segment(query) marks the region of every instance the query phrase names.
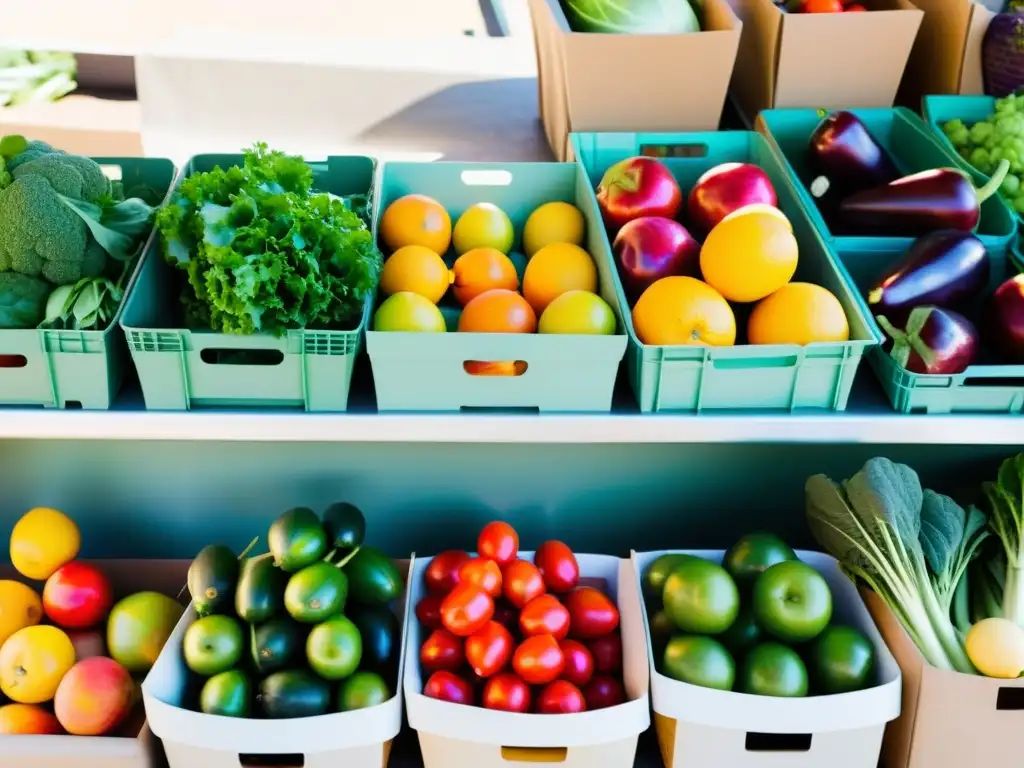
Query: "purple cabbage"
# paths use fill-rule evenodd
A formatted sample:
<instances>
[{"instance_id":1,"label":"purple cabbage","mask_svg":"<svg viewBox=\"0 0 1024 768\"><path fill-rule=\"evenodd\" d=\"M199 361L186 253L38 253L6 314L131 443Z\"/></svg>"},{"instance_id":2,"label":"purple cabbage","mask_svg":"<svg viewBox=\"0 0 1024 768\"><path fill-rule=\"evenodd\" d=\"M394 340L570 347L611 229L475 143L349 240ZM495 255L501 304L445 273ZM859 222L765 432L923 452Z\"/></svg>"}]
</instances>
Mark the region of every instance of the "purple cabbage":
<instances>
[{"instance_id":1,"label":"purple cabbage","mask_svg":"<svg viewBox=\"0 0 1024 768\"><path fill-rule=\"evenodd\" d=\"M1014 93L1024 85L1024 11L1003 12L994 16L986 32L982 47L983 72L985 93L996 98L1001 98Z\"/></svg>"}]
</instances>

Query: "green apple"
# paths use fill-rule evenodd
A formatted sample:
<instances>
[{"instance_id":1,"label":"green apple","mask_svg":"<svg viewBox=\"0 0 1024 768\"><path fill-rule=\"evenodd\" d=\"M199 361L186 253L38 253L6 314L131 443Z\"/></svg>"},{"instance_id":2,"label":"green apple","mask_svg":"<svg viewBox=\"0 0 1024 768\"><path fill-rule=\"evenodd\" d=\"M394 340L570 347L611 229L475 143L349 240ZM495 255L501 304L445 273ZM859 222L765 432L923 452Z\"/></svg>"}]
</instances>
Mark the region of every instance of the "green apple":
<instances>
[{"instance_id":1,"label":"green apple","mask_svg":"<svg viewBox=\"0 0 1024 768\"><path fill-rule=\"evenodd\" d=\"M807 695L809 687L807 670L800 656L792 649L778 643L770 642L758 645L752 649L745 659L738 682L738 687L741 692L757 695L781 697L802 697Z\"/></svg>"},{"instance_id":2,"label":"green apple","mask_svg":"<svg viewBox=\"0 0 1024 768\"><path fill-rule=\"evenodd\" d=\"M665 580L662 597L665 613L680 630L687 633L715 635L723 632L730 628L739 613L740 603L739 592L732 578L719 564L697 557L693 557L678 562Z\"/></svg>"},{"instance_id":3,"label":"green apple","mask_svg":"<svg viewBox=\"0 0 1024 768\"><path fill-rule=\"evenodd\" d=\"M373 330L388 332L402 331L407 332L446 332L445 319L438 307L425 297L412 292L398 292L387 298L376 311L373 320Z\"/></svg>"},{"instance_id":4,"label":"green apple","mask_svg":"<svg viewBox=\"0 0 1024 768\"><path fill-rule=\"evenodd\" d=\"M810 653L809 666L817 689L824 694L836 694L860 690L867 687L875 662L875 653L873 645L863 633L851 627L837 625L826 628L816 640Z\"/></svg>"},{"instance_id":5,"label":"green apple","mask_svg":"<svg viewBox=\"0 0 1024 768\"><path fill-rule=\"evenodd\" d=\"M703 687L725 690L732 690L735 678L735 664L731 655L723 645L713 638L700 636L678 636L671 639L665 648L661 668L662 674L680 681Z\"/></svg>"},{"instance_id":6,"label":"green apple","mask_svg":"<svg viewBox=\"0 0 1024 768\"><path fill-rule=\"evenodd\" d=\"M799 560L778 563L765 570L755 581L753 595L753 605L756 620L767 633L785 642L800 643L814 639L825 629L831 619L833 604L831 592L825 579L815 569Z\"/></svg>"},{"instance_id":7,"label":"green apple","mask_svg":"<svg viewBox=\"0 0 1024 768\"><path fill-rule=\"evenodd\" d=\"M751 588L759 575L776 563L798 559L794 551L783 540L771 533L755 532L743 536L727 551L723 559L723 565L743 591Z\"/></svg>"}]
</instances>

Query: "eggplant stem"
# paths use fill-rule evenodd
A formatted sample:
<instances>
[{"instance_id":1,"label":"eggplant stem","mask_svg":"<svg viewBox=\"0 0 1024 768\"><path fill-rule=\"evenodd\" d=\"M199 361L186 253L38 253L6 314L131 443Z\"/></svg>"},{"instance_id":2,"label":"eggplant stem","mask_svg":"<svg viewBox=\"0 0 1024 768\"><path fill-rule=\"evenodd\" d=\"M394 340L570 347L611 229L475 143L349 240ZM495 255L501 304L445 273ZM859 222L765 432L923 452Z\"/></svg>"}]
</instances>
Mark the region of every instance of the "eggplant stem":
<instances>
[{"instance_id":1,"label":"eggplant stem","mask_svg":"<svg viewBox=\"0 0 1024 768\"><path fill-rule=\"evenodd\" d=\"M252 539L248 545L237 558L240 561L245 559L256 545L259 540L258 536Z\"/></svg>"},{"instance_id":2,"label":"eggplant stem","mask_svg":"<svg viewBox=\"0 0 1024 768\"><path fill-rule=\"evenodd\" d=\"M905 368L909 358L911 349L907 338L907 334L902 331L893 325L886 317L880 315L875 318L878 323L885 333L891 337L893 341L893 346L890 352L890 356L900 367Z\"/></svg>"},{"instance_id":3,"label":"eggplant stem","mask_svg":"<svg viewBox=\"0 0 1024 768\"><path fill-rule=\"evenodd\" d=\"M830 180L824 176L819 176L812 180L809 186L810 193L814 198L819 199L823 197L827 193L831 186Z\"/></svg>"},{"instance_id":4,"label":"eggplant stem","mask_svg":"<svg viewBox=\"0 0 1024 768\"><path fill-rule=\"evenodd\" d=\"M979 205L985 201L998 191L1008 174L1010 169L1010 162L1004 159L1000 162L995 172L993 173L988 182L981 187L976 189L976 193Z\"/></svg>"}]
</instances>

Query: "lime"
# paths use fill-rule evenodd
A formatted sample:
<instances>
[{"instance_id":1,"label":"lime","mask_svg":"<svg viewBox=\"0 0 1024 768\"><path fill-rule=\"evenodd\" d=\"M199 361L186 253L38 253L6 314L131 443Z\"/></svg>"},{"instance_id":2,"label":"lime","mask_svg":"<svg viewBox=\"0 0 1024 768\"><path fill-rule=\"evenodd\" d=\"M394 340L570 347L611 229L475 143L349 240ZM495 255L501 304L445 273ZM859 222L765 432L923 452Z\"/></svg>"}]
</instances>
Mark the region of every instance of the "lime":
<instances>
[{"instance_id":1,"label":"lime","mask_svg":"<svg viewBox=\"0 0 1024 768\"><path fill-rule=\"evenodd\" d=\"M307 638L306 653L310 668L324 680L341 680L353 674L359 666L362 654L361 634L355 624L345 616L336 616L314 627Z\"/></svg>"},{"instance_id":2,"label":"lime","mask_svg":"<svg viewBox=\"0 0 1024 768\"><path fill-rule=\"evenodd\" d=\"M757 532L742 537L726 552L722 563L741 589L752 587L755 580L766 569L779 562L798 559L795 552L781 539L771 533Z\"/></svg>"},{"instance_id":3,"label":"lime","mask_svg":"<svg viewBox=\"0 0 1024 768\"><path fill-rule=\"evenodd\" d=\"M735 678L735 662L726 648L715 639L701 636L678 636L671 639L666 646L661 667L662 674L679 681L703 687L725 690L732 690Z\"/></svg>"},{"instance_id":4,"label":"lime","mask_svg":"<svg viewBox=\"0 0 1024 768\"><path fill-rule=\"evenodd\" d=\"M643 574L642 581L643 594L651 609L655 609L660 606L665 582L676 565L688 559L693 559L692 555L677 553L668 553L659 556L649 564Z\"/></svg>"},{"instance_id":5,"label":"lime","mask_svg":"<svg viewBox=\"0 0 1024 768\"><path fill-rule=\"evenodd\" d=\"M740 605L739 593L736 584L726 570L716 563L693 556L677 564L665 581L663 593L663 601L666 613L677 627L686 633L719 634L728 629L737 617Z\"/></svg>"},{"instance_id":6,"label":"lime","mask_svg":"<svg viewBox=\"0 0 1024 768\"><path fill-rule=\"evenodd\" d=\"M338 705L338 711L349 711L379 705L389 700L393 696L386 682L379 674L368 671L359 671L344 681L339 688L337 699Z\"/></svg>"},{"instance_id":7,"label":"lime","mask_svg":"<svg viewBox=\"0 0 1024 768\"><path fill-rule=\"evenodd\" d=\"M200 696L200 709L204 714L244 718L249 717L253 694L251 682L243 671L235 669L220 673L208 679L202 689Z\"/></svg>"},{"instance_id":8,"label":"lime","mask_svg":"<svg viewBox=\"0 0 1024 768\"><path fill-rule=\"evenodd\" d=\"M762 640L762 631L756 620L752 606L748 604L742 607L735 621L719 638L730 651L739 655L744 653Z\"/></svg>"},{"instance_id":9,"label":"lime","mask_svg":"<svg viewBox=\"0 0 1024 768\"><path fill-rule=\"evenodd\" d=\"M794 650L778 643L768 642L754 647L747 656L742 668L739 681L739 689L743 692L756 695L780 697L802 697L808 694L808 673L803 661Z\"/></svg>"},{"instance_id":10,"label":"lime","mask_svg":"<svg viewBox=\"0 0 1024 768\"><path fill-rule=\"evenodd\" d=\"M243 631L238 621L230 616L214 615L199 619L189 626L185 633L183 641L183 652L187 666L195 673L204 676L213 676L229 670L237 664L242 656L244 648Z\"/></svg>"},{"instance_id":11,"label":"lime","mask_svg":"<svg viewBox=\"0 0 1024 768\"><path fill-rule=\"evenodd\" d=\"M843 626L832 626L825 629L815 642L810 657L811 673L817 688L822 694L835 694L860 690L866 687L874 666L875 652L872 644L864 634L854 628Z\"/></svg>"}]
</instances>

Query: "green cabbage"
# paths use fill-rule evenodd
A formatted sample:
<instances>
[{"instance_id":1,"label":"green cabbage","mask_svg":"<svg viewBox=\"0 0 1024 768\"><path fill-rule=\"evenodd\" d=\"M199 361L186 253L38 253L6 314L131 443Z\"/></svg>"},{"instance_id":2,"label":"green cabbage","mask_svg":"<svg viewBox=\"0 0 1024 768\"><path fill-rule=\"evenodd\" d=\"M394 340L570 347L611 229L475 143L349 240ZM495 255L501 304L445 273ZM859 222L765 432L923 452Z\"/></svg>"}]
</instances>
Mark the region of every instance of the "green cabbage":
<instances>
[{"instance_id":1,"label":"green cabbage","mask_svg":"<svg viewBox=\"0 0 1024 768\"><path fill-rule=\"evenodd\" d=\"M700 31L700 23L688 0L563 0L563 8L572 31L591 33L647 34L676 34Z\"/></svg>"}]
</instances>

